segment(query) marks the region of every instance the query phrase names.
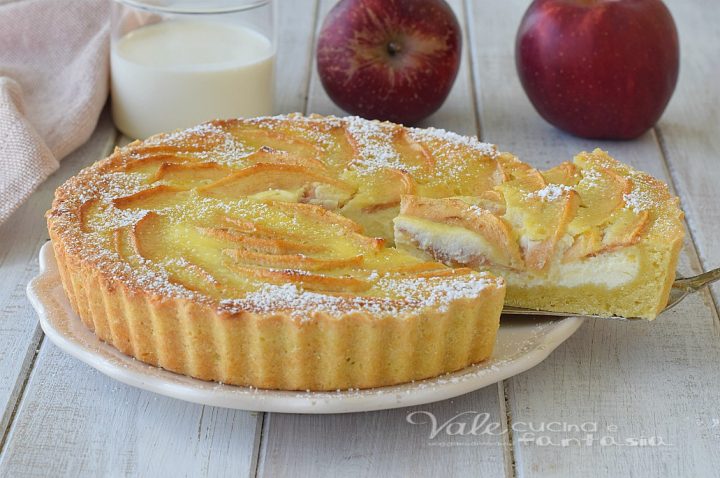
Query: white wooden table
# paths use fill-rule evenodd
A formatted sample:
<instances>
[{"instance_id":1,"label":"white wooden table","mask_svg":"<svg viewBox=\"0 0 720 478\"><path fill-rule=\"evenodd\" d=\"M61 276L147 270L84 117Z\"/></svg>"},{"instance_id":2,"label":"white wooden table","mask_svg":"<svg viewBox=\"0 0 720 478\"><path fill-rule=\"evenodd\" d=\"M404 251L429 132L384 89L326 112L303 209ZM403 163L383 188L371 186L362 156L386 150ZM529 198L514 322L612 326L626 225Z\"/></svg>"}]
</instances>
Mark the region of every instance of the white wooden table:
<instances>
[{"instance_id":1,"label":"white wooden table","mask_svg":"<svg viewBox=\"0 0 720 478\"><path fill-rule=\"evenodd\" d=\"M646 476L687 477L720 476L720 328L717 305L719 289L691 297L669 315L653 323L588 322L542 364L521 375L453 400L407 409L333 416L309 416L243 412L195 405L148 393L117 383L63 353L44 338L25 294L25 285L36 272L38 249L48 239L43 216L56 187L80 168L106 156L119 139L106 113L88 143L62 162L62 166L0 230L0 476L437 476ZM720 40L720 2L713 0L668 0L679 27L683 63L677 91L659 126L636 141L619 143L588 141L567 136L542 121L529 104L516 78L513 56L514 35L527 0L453 0L452 4L466 32L462 69L449 100L426 124L483 137L538 167L554 164L581 150L599 146L628 163L666 180L681 198L689 229L679 271L688 275L720 264ZM328 100L317 78L313 58L314 32L335 0L280 0L278 112L342 113ZM466 423L465 434L447 435L460 428L445 428L432 439L430 424L409 424L407 415L414 411L432 412L440 424L463 412L454 422ZM471 431L475 415L493 426ZM413 415L414 421L428 420L428 415Z\"/></svg>"}]
</instances>

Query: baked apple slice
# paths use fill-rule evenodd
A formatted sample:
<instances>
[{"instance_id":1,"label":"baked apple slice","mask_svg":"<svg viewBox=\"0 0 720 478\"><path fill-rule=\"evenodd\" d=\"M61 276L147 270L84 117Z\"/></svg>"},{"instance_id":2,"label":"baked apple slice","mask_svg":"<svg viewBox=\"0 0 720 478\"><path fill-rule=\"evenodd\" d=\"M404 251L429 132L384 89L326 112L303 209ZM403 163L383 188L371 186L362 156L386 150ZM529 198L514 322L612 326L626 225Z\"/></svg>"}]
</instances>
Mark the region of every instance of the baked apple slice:
<instances>
[{"instance_id":1,"label":"baked apple slice","mask_svg":"<svg viewBox=\"0 0 720 478\"><path fill-rule=\"evenodd\" d=\"M288 199L300 200L307 195L309 190L316 190L312 197L317 197L320 191L327 197L332 199L338 203L344 203L354 194L355 188L339 180L318 174L302 166L283 164L269 164L261 163L246 168L211 184L197 188L199 193L226 199L235 199L275 191L285 191L289 193ZM276 196L266 196L271 199L276 199ZM282 201L286 196L278 196Z\"/></svg>"},{"instance_id":2,"label":"baked apple slice","mask_svg":"<svg viewBox=\"0 0 720 478\"><path fill-rule=\"evenodd\" d=\"M264 147L285 151L295 156L318 159L321 159L323 155L322 149L312 142L299 137L291 132L284 132L281 127L265 128L257 127L251 124L244 124L236 125L233 135L236 141L252 151L258 150Z\"/></svg>"},{"instance_id":3,"label":"baked apple slice","mask_svg":"<svg viewBox=\"0 0 720 478\"><path fill-rule=\"evenodd\" d=\"M153 177L153 181L166 181L171 183L176 187L183 189L188 189L205 184L217 181L229 175L232 171L231 169L214 162L192 163L174 163L163 162Z\"/></svg>"},{"instance_id":4,"label":"baked apple slice","mask_svg":"<svg viewBox=\"0 0 720 478\"><path fill-rule=\"evenodd\" d=\"M508 153L500 153L496 160L496 167L495 178L496 184L506 183L512 181L528 176L534 177L539 183L536 188L544 186L546 183L542 177L536 169L529 165L520 161L516 156Z\"/></svg>"},{"instance_id":5,"label":"baked apple slice","mask_svg":"<svg viewBox=\"0 0 720 478\"><path fill-rule=\"evenodd\" d=\"M154 212L148 212L129 229L129 243L134 254L148 261L155 262L162 262L166 257L168 246L168 220L163 216Z\"/></svg>"},{"instance_id":6,"label":"baked apple slice","mask_svg":"<svg viewBox=\"0 0 720 478\"><path fill-rule=\"evenodd\" d=\"M172 186L164 185L158 185L127 196L119 197L112 200L112 204L117 208L122 210L129 209L143 209L147 210L160 209L176 205L184 200L183 193L187 193L184 189Z\"/></svg>"},{"instance_id":7,"label":"baked apple slice","mask_svg":"<svg viewBox=\"0 0 720 478\"><path fill-rule=\"evenodd\" d=\"M407 134L408 142L413 142L421 146L431 159L428 163L432 166L431 173L422 177L422 184L432 189L436 197L445 197L472 194L477 191L486 191L492 189L499 181L496 176L497 168L496 159L497 151L494 145L483 143L474 138L462 136L445 130L434 128L409 128ZM452 177L453 181L448 181L447 177Z\"/></svg>"},{"instance_id":8,"label":"baked apple slice","mask_svg":"<svg viewBox=\"0 0 720 478\"><path fill-rule=\"evenodd\" d=\"M311 273L303 270L266 268L262 267L248 267L229 259L225 263L228 268L242 277L250 277L274 284L294 284L307 291L320 292L353 293L363 292L371 288L372 284L368 281L354 277Z\"/></svg>"},{"instance_id":9,"label":"baked apple slice","mask_svg":"<svg viewBox=\"0 0 720 478\"><path fill-rule=\"evenodd\" d=\"M125 149L132 155L136 157L163 155L178 157L192 156L188 153L206 153L224 145L228 139L228 134L217 127L218 121L200 125L193 129L157 135L145 141L136 141L127 145Z\"/></svg>"},{"instance_id":10,"label":"baked apple slice","mask_svg":"<svg viewBox=\"0 0 720 478\"><path fill-rule=\"evenodd\" d=\"M503 195L498 191L484 191L475 196L459 196L448 198L451 199L457 199L471 206L485 210L497 216L501 216L505 214L506 210L506 204Z\"/></svg>"},{"instance_id":11,"label":"baked apple slice","mask_svg":"<svg viewBox=\"0 0 720 478\"><path fill-rule=\"evenodd\" d=\"M319 253L327 250L327 248L318 244L311 244L299 241L295 241L285 237L279 232L273 235L260 235L244 232L234 228L220 227L205 227L197 226L197 231L204 236L213 238L224 243L224 248L236 247L260 253L273 254L290 254L297 253L308 254Z\"/></svg>"},{"instance_id":12,"label":"baked apple slice","mask_svg":"<svg viewBox=\"0 0 720 478\"><path fill-rule=\"evenodd\" d=\"M416 196L403 196L400 209L400 214L394 221L396 243L402 248L417 248L437 260L454 265L463 264L476 266L490 264L508 268L521 268L523 263L519 248L508 225L501 219L488 210L467 203L459 199L435 199Z\"/></svg>"},{"instance_id":13,"label":"baked apple slice","mask_svg":"<svg viewBox=\"0 0 720 478\"><path fill-rule=\"evenodd\" d=\"M582 233L595 226L600 226L606 223L613 212L624 205L623 197L631 188L630 180L607 168L594 167L590 169L582 169L582 178L575 187L580 196L580 207L576 216L569 226L569 231L573 236Z\"/></svg>"},{"instance_id":14,"label":"baked apple slice","mask_svg":"<svg viewBox=\"0 0 720 478\"><path fill-rule=\"evenodd\" d=\"M572 187L578 184L582 176L577 166L570 162L564 162L552 168L541 173L547 184L558 184Z\"/></svg>"},{"instance_id":15,"label":"baked apple slice","mask_svg":"<svg viewBox=\"0 0 720 478\"><path fill-rule=\"evenodd\" d=\"M341 258L334 258L314 257L303 254L267 254L244 249L226 249L221 252L240 264L283 269L296 269L310 271L317 271L350 268L362 265L363 259L363 255L358 255Z\"/></svg>"},{"instance_id":16,"label":"baked apple slice","mask_svg":"<svg viewBox=\"0 0 720 478\"><path fill-rule=\"evenodd\" d=\"M504 217L513 224L519 236L525 262L529 269L539 271L545 269L554 255L559 241L565 234L571 220L575 217L580 201L579 194L569 187L557 184L551 184L538 189L533 189L545 182L541 175L533 173L497 187L505 196L507 211Z\"/></svg>"},{"instance_id":17,"label":"baked apple slice","mask_svg":"<svg viewBox=\"0 0 720 478\"><path fill-rule=\"evenodd\" d=\"M344 205L340 211L343 215L361 224L366 234L370 236L382 237L387 240L391 241L393 237L392 228L392 219L398 215L401 197L405 194L415 194L417 189L414 179L406 172L395 169L378 170L371 176L366 177L357 174L357 171L348 171L341 178L350 182L363 184L362 188Z\"/></svg>"},{"instance_id":18,"label":"baked apple slice","mask_svg":"<svg viewBox=\"0 0 720 478\"><path fill-rule=\"evenodd\" d=\"M184 164L188 164L198 161L193 157L176 156L168 154L158 154L156 155L150 155L139 158L132 157L131 155L123 155L128 160L114 167L113 171L128 173L138 173L146 175L152 181L155 174L161 165L167 163Z\"/></svg>"},{"instance_id":19,"label":"baked apple slice","mask_svg":"<svg viewBox=\"0 0 720 478\"><path fill-rule=\"evenodd\" d=\"M648 211L635 211L629 208L624 207L613 212L607 225L602 240L602 251L611 251L634 245L638 242L647 228L650 224L650 216Z\"/></svg>"},{"instance_id":20,"label":"baked apple slice","mask_svg":"<svg viewBox=\"0 0 720 478\"><path fill-rule=\"evenodd\" d=\"M323 174L327 174L327 168L323 162L313 157L300 155L286 151L274 149L268 146L263 146L241 160L253 164L258 164L262 163L271 164L283 164L300 166Z\"/></svg>"},{"instance_id":21,"label":"baked apple slice","mask_svg":"<svg viewBox=\"0 0 720 478\"><path fill-rule=\"evenodd\" d=\"M565 263L581 260L587 257L594 255L600 251L602 247L602 236L599 229L595 226L572 238L573 242L567 250L563 253L562 262Z\"/></svg>"}]
</instances>

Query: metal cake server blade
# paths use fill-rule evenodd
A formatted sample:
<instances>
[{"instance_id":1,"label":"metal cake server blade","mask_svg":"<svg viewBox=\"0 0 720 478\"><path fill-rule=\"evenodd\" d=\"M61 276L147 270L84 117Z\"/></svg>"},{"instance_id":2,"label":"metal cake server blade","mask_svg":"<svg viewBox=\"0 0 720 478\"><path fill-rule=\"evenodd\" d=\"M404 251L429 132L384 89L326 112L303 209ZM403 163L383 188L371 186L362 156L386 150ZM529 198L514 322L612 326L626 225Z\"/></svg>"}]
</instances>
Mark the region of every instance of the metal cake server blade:
<instances>
[{"instance_id":1,"label":"metal cake server blade","mask_svg":"<svg viewBox=\"0 0 720 478\"><path fill-rule=\"evenodd\" d=\"M658 317L674 307L689 295L714 282L720 280L720 267L695 276L684 278L677 278L674 282L671 289L667 305L658 315ZM615 316L610 317L604 316L562 312L528 309L504 305L502 315L525 315L549 317L579 317L600 319L623 320L645 320L640 318Z\"/></svg>"}]
</instances>

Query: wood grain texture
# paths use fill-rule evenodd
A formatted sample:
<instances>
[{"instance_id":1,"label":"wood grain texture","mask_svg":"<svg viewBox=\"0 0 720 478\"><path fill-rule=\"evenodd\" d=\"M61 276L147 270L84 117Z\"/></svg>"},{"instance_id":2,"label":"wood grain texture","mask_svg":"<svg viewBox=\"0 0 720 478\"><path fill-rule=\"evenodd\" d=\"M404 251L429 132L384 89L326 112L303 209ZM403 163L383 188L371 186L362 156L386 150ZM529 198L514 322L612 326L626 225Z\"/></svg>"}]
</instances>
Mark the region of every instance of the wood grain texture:
<instances>
[{"instance_id":1,"label":"wood grain texture","mask_svg":"<svg viewBox=\"0 0 720 478\"><path fill-rule=\"evenodd\" d=\"M251 476L255 472L263 414L200 406L166 398L117 383L60 352L49 342L43 345L16 416L0 461L0 476L138 476ZM15 336L0 329L0 347L6 339L9 345L0 349L0 359L19 370L4 367L16 380L3 379L2 385L7 387L5 402L12 402L24 384L40 335L32 342L32 334L37 328L35 315L24 296L25 285L37 271L37 252L47 236L43 216L56 185L85 166L107 155L112 144L106 141L103 148L91 148L97 141L91 141L79 158L63 160L64 176L43 185L44 197L37 193L28 202L36 207L19 213L0 232L4 244L4 231L12 231L6 242L14 246L10 250L0 249L0 263L4 266L11 259L25 269L22 277L2 275L0 281L9 281L0 294L17 289L14 294L17 298L3 312L8 321L22 319L28 330L19 329ZM315 14L314 1L306 2L295 2L279 10L279 34L276 108L279 113L303 110L307 90ZM114 138L115 132L107 115L94 135ZM29 244L20 239L22 235L39 239ZM5 406L7 421L15 407ZM17 341L20 332L31 337ZM117 142L124 145L128 138L120 137Z\"/></svg>"},{"instance_id":2,"label":"wood grain texture","mask_svg":"<svg viewBox=\"0 0 720 478\"><path fill-rule=\"evenodd\" d=\"M0 476L226 476L231 469L233 476L248 476L258 420L255 414L219 408L199 406L141 391L112 380L62 352L47 340L41 348L36 367L27 386L26 396L21 405L0 464Z\"/></svg>"},{"instance_id":3,"label":"wood grain texture","mask_svg":"<svg viewBox=\"0 0 720 478\"><path fill-rule=\"evenodd\" d=\"M115 382L58 350L53 344L46 340L42 344L0 457L0 476L184 476L219 475L232 468L234 474L246 476L254 472L254 458L261 422L257 414L200 406L166 398ZM61 171L32 196L25 207L32 205L42 211L29 211L17 226L41 221L28 236L18 236L12 243L28 247L29 276L21 282L23 286L37 271L37 249L47 238L43 216L57 184L82 168L107 155L114 143L115 131L108 115L104 114L92 140L77 154L63 161ZM36 326L37 318L28 303L22 305L28 322ZM34 355L35 344L27 350Z\"/></svg>"},{"instance_id":4,"label":"wood grain texture","mask_svg":"<svg viewBox=\"0 0 720 478\"><path fill-rule=\"evenodd\" d=\"M624 323L608 321L591 321L552 354L550 358L532 370L508 380L506 390L514 431L515 458L518 476L716 476L720 463L719 405L720 387L717 364L720 359L720 338L716 313L705 292L689 299L667 316L653 322ZM513 59L514 29L506 26L518 24L527 2L518 1L502 2L467 0L472 11L476 86L480 103L484 138L518 154L520 158L537 166L545 166L569 159L577 152L598 146L608 150L619 159L664 179L669 179L656 136L651 132L633 142L596 142L570 137L549 126L534 111L526 98L516 77ZM629 446L571 441L562 446L560 440L587 437L582 431L542 431L524 435L532 423L535 428L552 422L598 428L592 434L597 440L606 435L618 440L660 437L669 445L653 446ZM693 246L689 240L679 268L685 274L701 270ZM532 437L552 440L556 445L524 440ZM489 14L503 22L488 21Z\"/></svg>"},{"instance_id":5,"label":"wood grain texture","mask_svg":"<svg viewBox=\"0 0 720 478\"><path fill-rule=\"evenodd\" d=\"M313 56L315 39L314 32L316 27L318 0L301 0L303 1L284 2L278 8L278 38L279 42L277 54L275 108L277 113L304 112L307 102L308 89L310 78L310 72L314 69Z\"/></svg>"},{"instance_id":6,"label":"wood grain texture","mask_svg":"<svg viewBox=\"0 0 720 478\"><path fill-rule=\"evenodd\" d=\"M484 476L493 477L504 476L503 435L482 435L448 436L442 433L431 439L432 428L426 415L410 415L417 411L433 413L440 424L458 415L472 411L489 413L488 420L498 424L497 387L488 387L481 391L438 403L386 411L325 416L319 415L290 415L268 414L263 435L264 444L257 474L263 477L308 476L347 477L389 477ZM408 423L408 416L415 424ZM466 423L472 420L462 418Z\"/></svg>"},{"instance_id":7,"label":"wood grain texture","mask_svg":"<svg viewBox=\"0 0 720 478\"><path fill-rule=\"evenodd\" d=\"M0 424L0 433L4 434L18 397L21 392L42 335L34 312L25 294L25 286L38 271L38 251L48 238L44 214L50 206L55 188L83 166L93 162L110 150L116 133L107 117L103 117L91 139L82 147L63 161L60 170L51 176L0 228L0 315L0 409L2 413Z\"/></svg>"},{"instance_id":8,"label":"wood grain texture","mask_svg":"<svg viewBox=\"0 0 720 478\"><path fill-rule=\"evenodd\" d=\"M691 232L697 244L702 263L706 269L720 267L720 250L717 246L720 232L720 205L719 199L720 169L720 97L720 56L718 48L720 41L720 4L716 2L675 0L666 2L677 23L681 47L681 65L679 81L673 97L657 128L662 144L666 153L669 167L687 216ZM720 297L720 286L716 285L714 289L717 304Z\"/></svg>"},{"instance_id":9,"label":"wood grain texture","mask_svg":"<svg viewBox=\"0 0 720 478\"><path fill-rule=\"evenodd\" d=\"M0 460L0 476L222 476L232 471L232 476L249 476L254 474L262 420L261 414L197 405L163 397L116 382L61 352L50 341L44 340L10 430ZM112 143L86 157L81 164L68 163L67 177L108 154ZM101 120L114 139L115 131L107 114ZM36 321L34 313L28 304L27 313ZM117 142L126 143L128 138L118 137ZM32 260L37 263L37 250ZM50 197L54 189L55 185L49 189ZM43 243L47 234L43 228Z\"/></svg>"},{"instance_id":10,"label":"wood grain texture","mask_svg":"<svg viewBox=\"0 0 720 478\"><path fill-rule=\"evenodd\" d=\"M439 421L445 421L462 412L475 411L488 414L487 420L501 426L506 423L497 386L492 386L453 400L417 407L377 412L327 416L315 416L266 414L263 441L257 475L265 477L306 476L505 476L510 459L507 434L455 437L444 441L442 436L430 440L428 426L412 425L405 420L409 412L421 410L432 412ZM471 135L477 133L473 104L469 62L466 48L462 66L452 92L443 107L423 123ZM323 91L313 64L308 112L342 115L346 114L335 106ZM462 22L464 8L459 0L450 2ZM335 1L321 1L320 15L322 19Z\"/></svg>"}]
</instances>

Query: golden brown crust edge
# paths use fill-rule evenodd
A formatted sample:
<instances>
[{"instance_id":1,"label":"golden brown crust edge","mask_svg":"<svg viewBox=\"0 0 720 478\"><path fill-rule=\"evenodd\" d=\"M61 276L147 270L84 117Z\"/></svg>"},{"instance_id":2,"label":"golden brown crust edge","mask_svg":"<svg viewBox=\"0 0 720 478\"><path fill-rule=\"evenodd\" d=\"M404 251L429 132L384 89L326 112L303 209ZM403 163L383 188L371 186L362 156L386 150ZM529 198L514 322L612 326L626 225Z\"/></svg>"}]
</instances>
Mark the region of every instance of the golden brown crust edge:
<instances>
[{"instance_id":1,"label":"golden brown crust edge","mask_svg":"<svg viewBox=\"0 0 720 478\"><path fill-rule=\"evenodd\" d=\"M97 270L65 251L62 238L51 231L54 250L64 288L73 308L85 324L102 340L138 360L187 376L229 384L269 389L329 391L339 389L380 387L433 377L456 371L489 358L493 349L505 292L504 288L486 288L478 298L454 301L444 313L429 310L402 318L373 316L356 312L337 317L319 313L304 322L283 313L266 314L252 313L230 314L218 312L209 306L184 299L164 300L130 290L123 282L106 279Z\"/></svg>"}]
</instances>

